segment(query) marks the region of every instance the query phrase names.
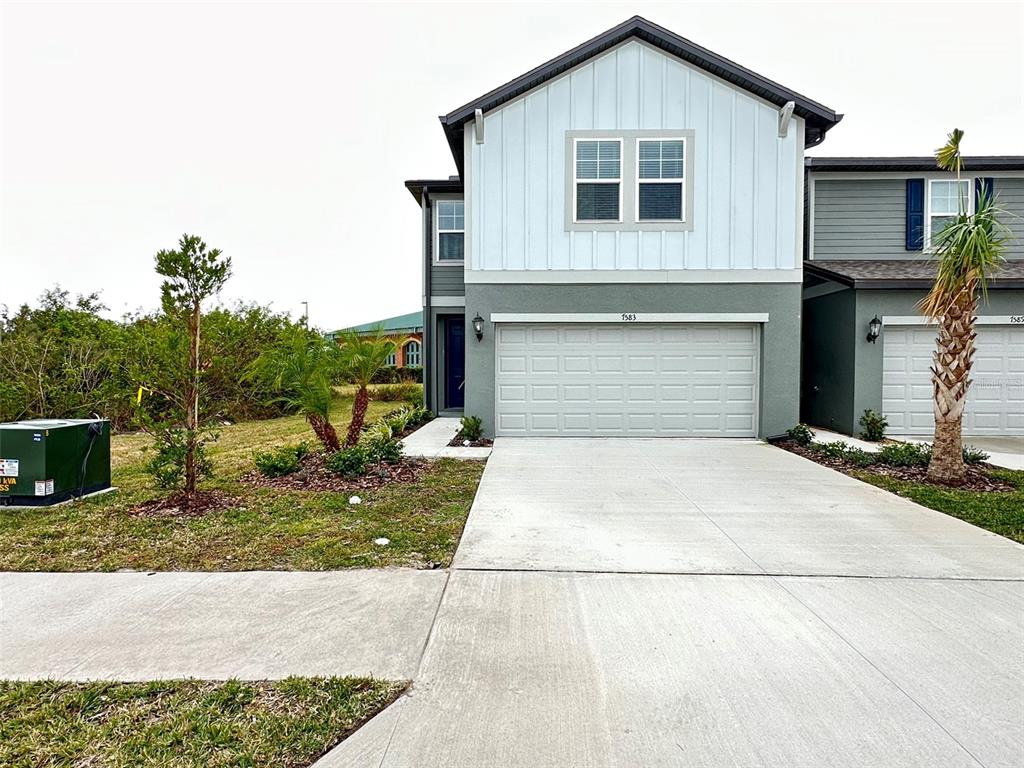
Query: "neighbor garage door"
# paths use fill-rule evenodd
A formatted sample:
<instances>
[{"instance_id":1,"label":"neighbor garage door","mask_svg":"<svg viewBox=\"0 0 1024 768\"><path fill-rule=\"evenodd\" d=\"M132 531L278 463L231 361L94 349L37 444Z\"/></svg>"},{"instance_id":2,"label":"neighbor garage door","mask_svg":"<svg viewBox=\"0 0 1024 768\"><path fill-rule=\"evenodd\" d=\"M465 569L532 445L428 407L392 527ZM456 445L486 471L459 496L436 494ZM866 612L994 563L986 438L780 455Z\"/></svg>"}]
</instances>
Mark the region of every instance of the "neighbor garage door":
<instances>
[{"instance_id":1,"label":"neighbor garage door","mask_svg":"<svg viewBox=\"0 0 1024 768\"><path fill-rule=\"evenodd\" d=\"M972 379L963 420L963 433L969 435L1024 434L1024 326L978 325ZM886 326L883 333L883 412L889 423L889 433L897 435L930 435L934 428L931 375L930 370L937 335L933 326Z\"/></svg>"},{"instance_id":2,"label":"neighbor garage door","mask_svg":"<svg viewBox=\"0 0 1024 768\"><path fill-rule=\"evenodd\" d=\"M496 332L496 433L500 436L753 436L757 434L758 326L750 324L667 324L663 325L617 324L498 324Z\"/></svg>"}]
</instances>

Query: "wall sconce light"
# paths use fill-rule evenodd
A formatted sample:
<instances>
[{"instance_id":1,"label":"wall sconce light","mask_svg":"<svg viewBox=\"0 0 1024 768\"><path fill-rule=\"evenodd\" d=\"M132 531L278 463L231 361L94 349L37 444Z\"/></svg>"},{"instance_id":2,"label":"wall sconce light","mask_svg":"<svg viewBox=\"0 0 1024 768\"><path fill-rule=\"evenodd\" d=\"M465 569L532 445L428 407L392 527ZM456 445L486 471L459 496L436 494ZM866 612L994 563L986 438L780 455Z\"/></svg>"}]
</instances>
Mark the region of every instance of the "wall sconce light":
<instances>
[{"instance_id":1,"label":"wall sconce light","mask_svg":"<svg viewBox=\"0 0 1024 768\"><path fill-rule=\"evenodd\" d=\"M882 322L876 315L869 323L869 328L866 340L871 343L875 343L880 334Z\"/></svg>"},{"instance_id":2,"label":"wall sconce light","mask_svg":"<svg viewBox=\"0 0 1024 768\"><path fill-rule=\"evenodd\" d=\"M484 319L478 314L473 318L472 323L473 329L477 340L481 342L483 335Z\"/></svg>"}]
</instances>

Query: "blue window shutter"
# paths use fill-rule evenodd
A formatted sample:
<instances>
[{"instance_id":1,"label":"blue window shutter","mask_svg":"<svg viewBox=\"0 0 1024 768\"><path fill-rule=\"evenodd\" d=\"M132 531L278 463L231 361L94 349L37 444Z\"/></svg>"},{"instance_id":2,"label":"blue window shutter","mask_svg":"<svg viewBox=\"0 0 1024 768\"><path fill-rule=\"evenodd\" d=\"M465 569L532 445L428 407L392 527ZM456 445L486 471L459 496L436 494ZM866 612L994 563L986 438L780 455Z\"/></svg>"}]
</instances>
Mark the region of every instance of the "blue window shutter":
<instances>
[{"instance_id":1,"label":"blue window shutter","mask_svg":"<svg viewBox=\"0 0 1024 768\"><path fill-rule=\"evenodd\" d=\"M924 209L925 179L906 179L906 250L923 250L924 232Z\"/></svg>"},{"instance_id":2,"label":"blue window shutter","mask_svg":"<svg viewBox=\"0 0 1024 768\"><path fill-rule=\"evenodd\" d=\"M975 179L975 198L976 208L983 194L990 199L994 192L994 179L990 177L983 178L979 177Z\"/></svg>"}]
</instances>

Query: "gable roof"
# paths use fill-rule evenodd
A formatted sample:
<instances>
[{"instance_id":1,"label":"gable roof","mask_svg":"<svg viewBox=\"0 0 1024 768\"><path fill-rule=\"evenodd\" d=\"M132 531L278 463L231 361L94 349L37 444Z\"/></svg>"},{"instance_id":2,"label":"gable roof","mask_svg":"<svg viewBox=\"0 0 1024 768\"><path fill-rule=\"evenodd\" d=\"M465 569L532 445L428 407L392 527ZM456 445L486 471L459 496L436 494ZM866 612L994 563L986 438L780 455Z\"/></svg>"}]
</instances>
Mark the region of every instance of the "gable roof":
<instances>
[{"instance_id":1,"label":"gable roof","mask_svg":"<svg viewBox=\"0 0 1024 768\"><path fill-rule=\"evenodd\" d=\"M387 334L395 334L422 331L423 325L423 311L418 311L410 313L336 330L325 335L329 338L334 338L342 333L353 332L360 334L374 333L379 327Z\"/></svg>"},{"instance_id":2,"label":"gable roof","mask_svg":"<svg viewBox=\"0 0 1024 768\"><path fill-rule=\"evenodd\" d=\"M813 172L860 172L867 171L924 172L940 170L937 165L934 156L904 156L900 157L805 157L805 167ZM964 158L964 171L991 171L1024 170L1024 156L970 156Z\"/></svg>"},{"instance_id":3,"label":"gable roof","mask_svg":"<svg viewBox=\"0 0 1024 768\"><path fill-rule=\"evenodd\" d=\"M747 69L639 16L634 16L617 26L439 118L461 175L463 168L463 137L465 124L474 119L475 109L481 109L484 114L630 38L635 37L686 62L780 107L792 100L795 104L795 114L807 121L806 146L813 146L823 141L826 132L843 118L827 107Z\"/></svg>"}]
</instances>

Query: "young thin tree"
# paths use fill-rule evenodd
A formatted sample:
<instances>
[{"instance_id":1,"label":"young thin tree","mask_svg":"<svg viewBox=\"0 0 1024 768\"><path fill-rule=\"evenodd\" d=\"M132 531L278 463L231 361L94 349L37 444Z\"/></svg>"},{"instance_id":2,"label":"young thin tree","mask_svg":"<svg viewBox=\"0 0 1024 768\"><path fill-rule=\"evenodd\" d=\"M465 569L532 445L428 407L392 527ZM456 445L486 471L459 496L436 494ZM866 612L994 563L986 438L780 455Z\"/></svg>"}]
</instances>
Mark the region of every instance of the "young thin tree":
<instances>
[{"instance_id":1,"label":"young thin tree","mask_svg":"<svg viewBox=\"0 0 1024 768\"><path fill-rule=\"evenodd\" d=\"M378 329L376 333L371 335L360 335L349 331L343 335L340 344L342 364L346 379L358 387L353 404L352 415L346 438L345 447L351 447L357 444L364 423L369 400L368 387L377 373L386 366L389 358L396 353L402 342L385 336L382 329Z\"/></svg>"},{"instance_id":2,"label":"young thin tree","mask_svg":"<svg viewBox=\"0 0 1024 768\"><path fill-rule=\"evenodd\" d=\"M296 326L290 329L279 344L261 353L246 375L264 381L271 390L279 394L277 400L290 410L302 413L313 430L317 438L328 452L338 451L340 447L339 437L330 420L330 407L333 394L333 385L342 373L341 351L335 343L326 340L317 333Z\"/></svg>"},{"instance_id":3,"label":"young thin tree","mask_svg":"<svg viewBox=\"0 0 1024 768\"><path fill-rule=\"evenodd\" d=\"M200 384L201 372L200 341L202 310L202 302L218 293L231 275L231 259L223 256L219 249L208 249L200 237L185 234L179 241L177 250L160 250L155 257L157 273L164 277L161 287L162 308L167 315L184 321L189 339L188 367L183 389L184 421L184 455L183 488L187 503L191 501L195 493L198 471L197 455L200 449Z\"/></svg>"},{"instance_id":4,"label":"young thin tree","mask_svg":"<svg viewBox=\"0 0 1024 768\"><path fill-rule=\"evenodd\" d=\"M982 189L977 198L974 213L969 213L969 199L961 192L958 214L933 236L933 249L937 270L934 284L918 307L928 318L938 323L937 347L933 357L932 375L935 425L932 454L927 473L932 481L953 485L961 484L966 474L962 451L962 418L968 392L974 352L976 310L980 294L987 297L987 281L1003 260L1002 253L1012 233L998 219L1003 212L998 208L990 190ZM946 144L935 152L939 168L955 173L959 183L964 166L960 148L963 131L956 128L949 136Z\"/></svg>"}]
</instances>

